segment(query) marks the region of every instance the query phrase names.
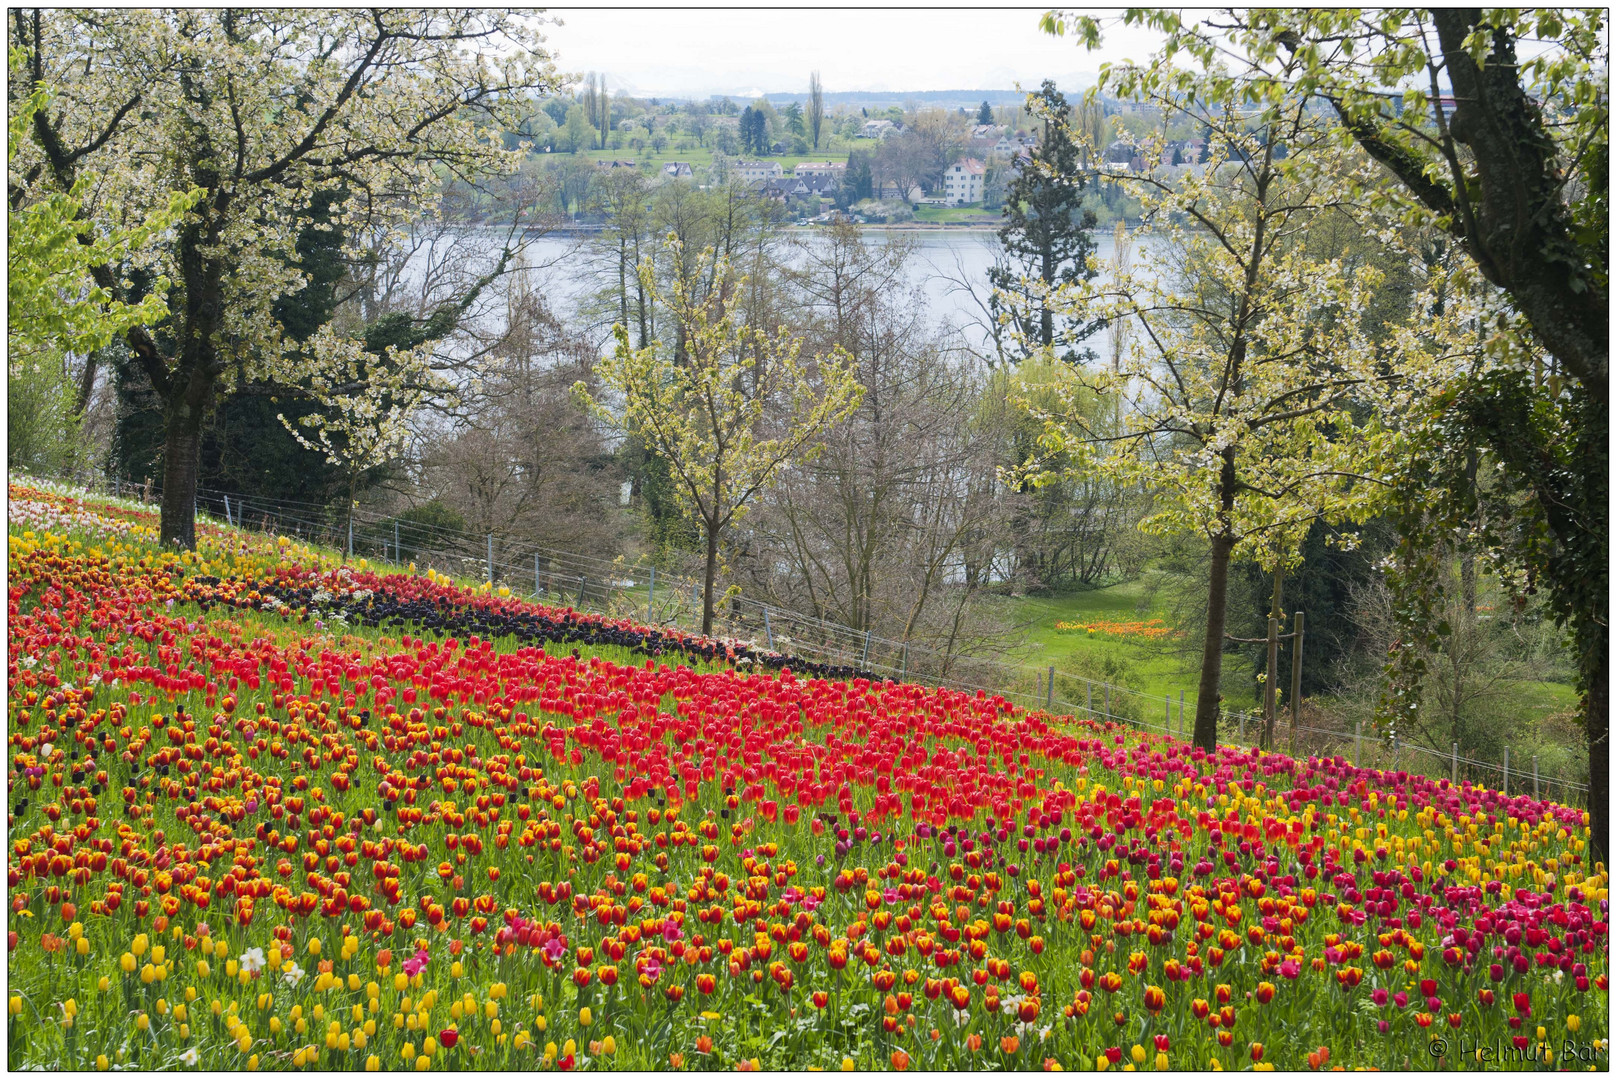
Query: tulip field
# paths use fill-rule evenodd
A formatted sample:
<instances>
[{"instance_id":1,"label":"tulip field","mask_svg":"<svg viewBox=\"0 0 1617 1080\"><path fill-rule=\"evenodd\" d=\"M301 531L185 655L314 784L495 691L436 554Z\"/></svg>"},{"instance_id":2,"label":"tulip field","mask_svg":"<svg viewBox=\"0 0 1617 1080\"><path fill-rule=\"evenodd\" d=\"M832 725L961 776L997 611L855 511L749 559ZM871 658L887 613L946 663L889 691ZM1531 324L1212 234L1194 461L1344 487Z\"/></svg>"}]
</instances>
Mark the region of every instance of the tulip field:
<instances>
[{"instance_id":1,"label":"tulip field","mask_svg":"<svg viewBox=\"0 0 1617 1080\"><path fill-rule=\"evenodd\" d=\"M1608 1068L1608 876L1587 847L1583 810L1435 778L1227 748L1212 754L1124 727L1024 711L990 695L870 679L751 649L522 601L429 572L351 564L291 541L199 524L196 553L159 551L152 510L30 482L9 487L8 686L8 1066L13 1069L1050 1070Z\"/></svg>"}]
</instances>

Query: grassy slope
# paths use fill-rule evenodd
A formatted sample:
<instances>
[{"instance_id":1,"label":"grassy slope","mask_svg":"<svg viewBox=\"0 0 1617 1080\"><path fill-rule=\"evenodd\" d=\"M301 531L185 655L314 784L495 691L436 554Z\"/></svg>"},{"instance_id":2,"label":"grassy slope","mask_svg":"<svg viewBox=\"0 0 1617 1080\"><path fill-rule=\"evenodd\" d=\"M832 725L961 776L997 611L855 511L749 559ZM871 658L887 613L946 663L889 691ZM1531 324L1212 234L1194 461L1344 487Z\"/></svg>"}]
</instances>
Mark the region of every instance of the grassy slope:
<instances>
[{"instance_id":1,"label":"grassy slope","mask_svg":"<svg viewBox=\"0 0 1617 1080\"><path fill-rule=\"evenodd\" d=\"M1026 597L1008 601L1004 614L1021 626L1022 640L1034 648L1027 662L1081 675L1110 659L1130 666L1131 672L1119 682L1159 700L1164 694L1177 698L1181 689L1189 700L1194 694L1198 676L1194 656L1183 654L1165 641L1151 643L1127 641L1081 633L1060 633L1054 628L1057 621L1162 619L1172 626L1170 615L1160 604L1141 607L1142 583L1137 580L1100 589L1045 597ZM1574 687L1566 682L1545 680L1518 683L1503 691L1524 722L1575 708L1579 697ZM1231 707L1249 709L1259 706L1254 683L1244 682L1251 692L1241 695L1226 686L1226 701ZM1228 674L1233 658L1226 655L1225 670ZM1199 627L1186 628L1193 634L1199 633Z\"/></svg>"},{"instance_id":2,"label":"grassy slope","mask_svg":"<svg viewBox=\"0 0 1617 1080\"><path fill-rule=\"evenodd\" d=\"M1143 585L1137 580L1100 589L1041 597L1027 597L1010 601L1005 614L1023 627L1024 640L1034 649L1028 662L1098 679L1108 662L1125 667L1126 673L1115 681L1157 699L1169 694L1177 702L1180 691L1193 700L1198 675L1193 665L1188 667L1173 644L1162 638L1156 641L1124 640L1109 636L1056 631L1055 623L1092 620L1123 621L1159 618L1168 621L1168 612L1158 604L1141 608ZM1255 706L1255 697L1245 700L1227 695L1228 702L1237 709Z\"/></svg>"}]
</instances>

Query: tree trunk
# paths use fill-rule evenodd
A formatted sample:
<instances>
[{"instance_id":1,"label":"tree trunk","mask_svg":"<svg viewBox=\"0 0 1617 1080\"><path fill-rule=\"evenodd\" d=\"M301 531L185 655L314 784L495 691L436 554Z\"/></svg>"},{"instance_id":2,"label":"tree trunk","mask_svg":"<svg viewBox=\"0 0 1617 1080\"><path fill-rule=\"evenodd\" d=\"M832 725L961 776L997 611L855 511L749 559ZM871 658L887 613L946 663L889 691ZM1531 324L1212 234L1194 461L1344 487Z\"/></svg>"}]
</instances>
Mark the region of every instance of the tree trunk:
<instances>
[{"instance_id":1,"label":"tree trunk","mask_svg":"<svg viewBox=\"0 0 1617 1080\"><path fill-rule=\"evenodd\" d=\"M195 515L199 468L201 431L212 398L213 380L193 368L190 377L167 403L160 520L160 543L165 548L176 546L188 550L196 547Z\"/></svg>"},{"instance_id":2,"label":"tree trunk","mask_svg":"<svg viewBox=\"0 0 1617 1080\"><path fill-rule=\"evenodd\" d=\"M1587 688L1584 701L1585 727L1589 760L1588 816L1593 859L1604 861L1608 858L1608 839L1609 731L1608 719L1609 699L1609 669L1607 663L1608 632L1602 623L1598 630L1588 636L1599 639L1592 643L1594 662L1586 665Z\"/></svg>"},{"instance_id":3,"label":"tree trunk","mask_svg":"<svg viewBox=\"0 0 1617 1080\"><path fill-rule=\"evenodd\" d=\"M1219 694L1227 605L1228 569L1235 538L1225 533L1213 538L1210 555L1207 620L1192 743L1210 754L1216 749L1221 698Z\"/></svg>"},{"instance_id":4,"label":"tree trunk","mask_svg":"<svg viewBox=\"0 0 1617 1080\"><path fill-rule=\"evenodd\" d=\"M1051 299L1047 295L1041 300L1040 323L1040 343L1047 348L1053 346L1054 334L1054 326L1053 313L1050 307ZM1041 279L1046 288L1052 287L1056 274L1056 259L1048 241L1045 242L1041 260Z\"/></svg>"},{"instance_id":5,"label":"tree trunk","mask_svg":"<svg viewBox=\"0 0 1617 1080\"><path fill-rule=\"evenodd\" d=\"M352 536L355 502L355 491L357 486L358 472L350 468L346 514L346 533L343 539L343 554L342 565L346 564L352 553L349 546L349 540Z\"/></svg>"},{"instance_id":6,"label":"tree trunk","mask_svg":"<svg viewBox=\"0 0 1617 1080\"><path fill-rule=\"evenodd\" d=\"M87 415L91 402L99 366L99 350L92 350L84 359L84 367L81 373L77 390L75 405L75 416L81 418Z\"/></svg>"},{"instance_id":7,"label":"tree trunk","mask_svg":"<svg viewBox=\"0 0 1617 1080\"><path fill-rule=\"evenodd\" d=\"M718 556L718 531L716 527L704 522L706 537L706 557L704 575L702 632L703 636L711 636L714 616L714 592L717 572Z\"/></svg>"}]
</instances>

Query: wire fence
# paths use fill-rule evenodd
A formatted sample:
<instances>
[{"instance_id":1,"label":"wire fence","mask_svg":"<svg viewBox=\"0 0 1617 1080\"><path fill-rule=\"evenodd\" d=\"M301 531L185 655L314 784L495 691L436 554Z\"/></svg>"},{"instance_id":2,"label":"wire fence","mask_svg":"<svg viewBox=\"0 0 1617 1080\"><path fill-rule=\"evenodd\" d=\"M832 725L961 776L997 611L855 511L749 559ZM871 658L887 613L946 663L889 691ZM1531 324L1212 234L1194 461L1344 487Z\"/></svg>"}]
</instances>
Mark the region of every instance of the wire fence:
<instances>
[{"instance_id":1,"label":"wire fence","mask_svg":"<svg viewBox=\"0 0 1617 1080\"><path fill-rule=\"evenodd\" d=\"M702 622L702 580L646 560L606 559L492 534L477 537L453 528L357 509L349 516L312 502L243 498L240 494L199 487L196 511L237 528L288 536L401 568L414 564L477 580L538 601L657 627L696 633ZM938 649L919 642L894 640L732 593L715 600L714 639L743 643L756 650L854 670L867 678L919 682L1001 697L1020 708L1079 719L1117 722L1184 741L1193 731L1197 697L1193 690L1158 696L1059 669ZM1574 804L1586 803L1587 784L1561 771L1540 770L1537 755L1493 762L1460 755L1457 743L1446 750L1402 741L1399 735L1359 729L1350 732L1291 721L1289 709L1277 709L1274 746L1304 756L1341 757L1358 767L1441 775L1445 764L1451 781ZM1262 746L1264 722L1259 712L1221 709L1219 741L1227 746ZM161 494L154 486L96 474L70 480L87 490L151 505Z\"/></svg>"}]
</instances>

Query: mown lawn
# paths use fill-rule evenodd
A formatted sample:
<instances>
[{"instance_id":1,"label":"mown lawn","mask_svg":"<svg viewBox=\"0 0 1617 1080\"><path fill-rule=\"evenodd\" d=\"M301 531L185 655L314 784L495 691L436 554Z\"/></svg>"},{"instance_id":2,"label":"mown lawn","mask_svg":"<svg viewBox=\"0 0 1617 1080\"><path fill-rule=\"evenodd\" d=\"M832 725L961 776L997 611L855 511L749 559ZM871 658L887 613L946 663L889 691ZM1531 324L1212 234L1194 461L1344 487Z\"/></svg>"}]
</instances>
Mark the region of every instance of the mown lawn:
<instances>
[{"instance_id":1,"label":"mown lawn","mask_svg":"<svg viewBox=\"0 0 1617 1080\"><path fill-rule=\"evenodd\" d=\"M941 207L923 206L915 212L915 221L932 224L997 224L1000 219L997 212L987 211L979 205L963 207Z\"/></svg>"}]
</instances>

